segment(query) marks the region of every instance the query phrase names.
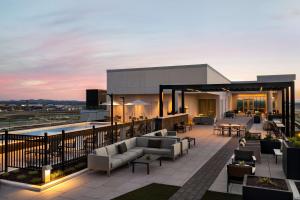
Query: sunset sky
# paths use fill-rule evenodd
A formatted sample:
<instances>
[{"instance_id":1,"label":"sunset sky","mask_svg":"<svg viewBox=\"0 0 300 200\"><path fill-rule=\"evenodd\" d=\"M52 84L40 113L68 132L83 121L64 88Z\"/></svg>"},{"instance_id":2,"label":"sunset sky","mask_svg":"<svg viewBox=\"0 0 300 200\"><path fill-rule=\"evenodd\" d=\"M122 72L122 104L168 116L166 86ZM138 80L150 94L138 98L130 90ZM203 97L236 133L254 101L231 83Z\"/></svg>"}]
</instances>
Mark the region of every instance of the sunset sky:
<instances>
[{"instance_id":1,"label":"sunset sky","mask_svg":"<svg viewBox=\"0 0 300 200\"><path fill-rule=\"evenodd\" d=\"M154 66L207 63L223 74L231 80L256 80L256 75L293 73L300 77L300 0L268 0L262 1L254 0L248 1L234 0L205 1L197 0L130 0L122 1L85 0L79 1L53 0L49 1L31 0L0 0L0 99L20 99L39 98L67 100L71 99L84 100L86 88L106 88L106 69L134 67L147 67ZM296 81L297 99L300 99L300 81Z\"/></svg>"}]
</instances>

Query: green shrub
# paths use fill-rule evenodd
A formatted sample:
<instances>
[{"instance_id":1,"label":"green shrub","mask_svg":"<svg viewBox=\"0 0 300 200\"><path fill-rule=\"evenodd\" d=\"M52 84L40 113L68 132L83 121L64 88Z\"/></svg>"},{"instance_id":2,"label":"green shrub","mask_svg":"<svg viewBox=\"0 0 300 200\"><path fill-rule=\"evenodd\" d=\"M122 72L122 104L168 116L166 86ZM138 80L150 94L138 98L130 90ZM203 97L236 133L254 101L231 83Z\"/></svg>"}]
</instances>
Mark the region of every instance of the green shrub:
<instances>
[{"instance_id":1,"label":"green shrub","mask_svg":"<svg viewBox=\"0 0 300 200\"><path fill-rule=\"evenodd\" d=\"M8 174L10 173L6 172L1 175L4 177L6 177L10 175Z\"/></svg>"},{"instance_id":2,"label":"green shrub","mask_svg":"<svg viewBox=\"0 0 300 200\"><path fill-rule=\"evenodd\" d=\"M30 183L35 184L43 182L41 181L43 180L39 177L34 177L36 178L32 178L30 181Z\"/></svg>"},{"instance_id":3,"label":"green shrub","mask_svg":"<svg viewBox=\"0 0 300 200\"><path fill-rule=\"evenodd\" d=\"M76 169L81 169L86 168L86 163L84 162L80 163L79 163L74 166Z\"/></svg>"},{"instance_id":4,"label":"green shrub","mask_svg":"<svg viewBox=\"0 0 300 200\"><path fill-rule=\"evenodd\" d=\"M17 174L21 172L19 171L21 170L17 169L12 171L9 173Z\"/></svg>"},{"instance_id":5,"label":"green shrub","mask_svg":"<svg viewBox=\"0 0 300 200\"><path fill-rule=\"evenodd\" d=\"M29 170L28 175L38 175L40 173L37 171L30 171Z\"/></svg>"},{"instance_id":6,"label":"green shrub","mask_svg":"<svg viewBox=\"0 0 300 200\"><path fill-rule=\"evenodd\" d=\"M50 179L53 180L59 177L64 175L64 172L62 170L58 170L53 172L52 172L50 176Z\"/></svg>"},{"instance_id":7,"label":"green shrub","mask_svg":"<svg viewBox=\"0 0 300 200\"><path fill-rule=\"evenodd\" d=\"M20 180L23 180L27 178L27 176L23 174L19 175L16 177L16 178Z\"/></svg>"},{"instance_id":8,"label":"green shrub","mask_svg":"<svg viewBox=\"0 0 300 200\"><path fill-rule=\"evenodd\" d=\"M74 167L68 167L70 168L66 168L64 171L65 174L69 174L76 171L76 168Z\"/></svg>"},{"instance_id":9,"label":"green shrub","mask_svg":"<svg viewBox=\"0 0 300 200\"><path fill-rule=\"evenodd\" d=\"M300 138L298 134L297 136L289 138L289 143L290 141L293 145L294 146L298 148L300 148Z\"/></svg>"}]
</instances>

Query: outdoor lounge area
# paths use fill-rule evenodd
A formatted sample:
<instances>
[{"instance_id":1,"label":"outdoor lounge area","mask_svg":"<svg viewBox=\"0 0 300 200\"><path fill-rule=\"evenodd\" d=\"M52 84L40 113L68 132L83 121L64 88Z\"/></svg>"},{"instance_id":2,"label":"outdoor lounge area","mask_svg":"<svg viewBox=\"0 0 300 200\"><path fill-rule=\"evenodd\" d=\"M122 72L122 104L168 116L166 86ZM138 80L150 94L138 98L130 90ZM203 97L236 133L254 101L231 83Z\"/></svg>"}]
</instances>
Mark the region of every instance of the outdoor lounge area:
<instances>
[{"instance_id":1,"label":"outdoor lounge area","mask_svg":"<svg viewBox=\"0 0 300 200\"><path fill-rule=\"evenodd\" d=\"M179 152L175 161L172 156L170 160L166 156L158 157L153 157L153 161L149 162L148 169L144 166L138 164L134 166L134 171L132 164L121 163L107 175L107 171L104 171L96 169L90 170L70 180L39 193L2 184L0 189L2 196L8 199L14 199L22 197L22 199L37 199L41 198L50 199L112 199L119 196L147 185L154 183L169 185L179 187L178 191L170 199L181 199L182 195L185 195L186 199L194 199L204 195L207 190L220 194L225 193L238 195L242 195L242 182L228 182L228 166L235 160L232 156L238 149L242 150L242 148L257 149L253 145L242 147L240 143L238 135L232 134L231 136L214 133L214 126L209 126L193 125L192 130L188 130L184 133L169 132L169 137L166 130L161 131L157 131L140 138L133 138L125 141L128 147L128 152L140 152L137 157L143 156L141 147L135 147L141 150L130 150L134 146L130 147L133 140L148 138L148 140L161 138L171 140L179 145L181 140L188 142L186 138L195 138L195 143L191 142L187 147L189 153L180 154L183 152ZM259 151L260 157L256 155L253 163L245 164L251 168L249 174L260 176L276 178L286 178L285 174L282 168L282 156L278 157L277 163L274 155L270 154L262 154ZM253 124L248 131L260 131L264 134L268 134L263 129L263 123L259 124ZM186 187L193 188L194 192L189 193ZM105 163L93 164L96 168ZM218 168L206 167L211 164ZM237 118L236 123L243 121ZM237 160L236 164L241 165L241 162ZM112 147L106 146L110 152ZM143 161L149 161L145 156ZM216 155L221 157L215 160ZM115 147L121 143L115 143ZM100 155L103 150L99 149ZM135 161L135 158L130 159ZM256 151L252 156L257 153Z\"/></svg>"}]
</instances>

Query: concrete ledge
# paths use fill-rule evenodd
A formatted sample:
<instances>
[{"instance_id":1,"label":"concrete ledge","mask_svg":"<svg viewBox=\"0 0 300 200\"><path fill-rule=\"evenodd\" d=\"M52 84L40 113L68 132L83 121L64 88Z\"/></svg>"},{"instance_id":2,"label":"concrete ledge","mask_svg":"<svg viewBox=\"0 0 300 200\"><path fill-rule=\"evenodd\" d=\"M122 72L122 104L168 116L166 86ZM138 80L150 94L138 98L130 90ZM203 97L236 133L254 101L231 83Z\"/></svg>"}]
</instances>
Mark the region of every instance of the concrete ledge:
<instances>
[{"instance_id":1,"label":"concrete ledge","mask_svg":"<svg viewBox=\"0 0 300 200\"><path fill-rule=\"evenodd\" d=\"M40 186L36 185L29 184L12 181L8 180L0 179L0 183L16 187L33 191L40 192L50 188L64 182L76 177L88 171L88 168L82 170L64 177L48 183Z\"/></svg>"}]
</instances>

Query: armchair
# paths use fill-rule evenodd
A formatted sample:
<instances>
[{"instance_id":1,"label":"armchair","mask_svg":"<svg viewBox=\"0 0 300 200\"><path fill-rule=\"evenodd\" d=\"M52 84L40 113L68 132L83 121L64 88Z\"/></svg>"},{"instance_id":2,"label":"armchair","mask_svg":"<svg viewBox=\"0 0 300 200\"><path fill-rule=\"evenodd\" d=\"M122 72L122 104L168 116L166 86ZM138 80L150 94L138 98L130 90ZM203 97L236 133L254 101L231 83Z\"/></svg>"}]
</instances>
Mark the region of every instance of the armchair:
<instances>
[{"instance_id":1,"label":"armchair","mask_svg":"<svg viewBox=\"0 0 300 200\"><path fill-rule=\"evenodd\" d=\"M245 164L255 167L256 157L254 155L253 151L249 151L236 149L234 151L234 155L232 157L232 164L237 164L242 161L246 163Z\"/></svg>"}]
</instances>

